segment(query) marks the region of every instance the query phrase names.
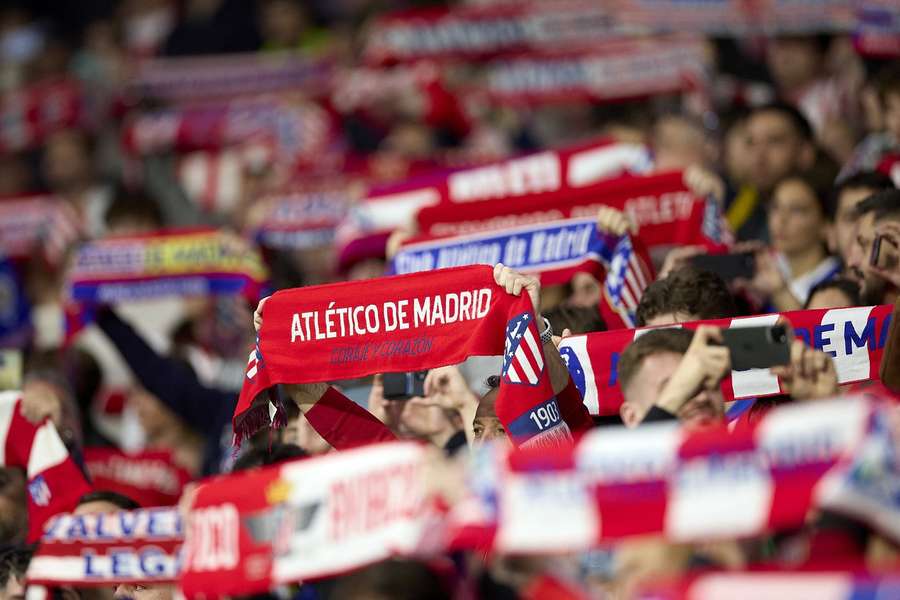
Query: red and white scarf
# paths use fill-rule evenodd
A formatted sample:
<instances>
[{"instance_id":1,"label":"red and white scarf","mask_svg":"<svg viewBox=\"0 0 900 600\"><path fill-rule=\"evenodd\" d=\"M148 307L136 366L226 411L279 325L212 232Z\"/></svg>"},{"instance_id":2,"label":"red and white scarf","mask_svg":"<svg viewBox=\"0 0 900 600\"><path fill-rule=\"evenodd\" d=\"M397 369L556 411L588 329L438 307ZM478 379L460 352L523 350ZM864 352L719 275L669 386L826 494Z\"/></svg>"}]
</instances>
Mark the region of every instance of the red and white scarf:
<instances>
[{"instance_id":1,"label":"red and white scarf","mask_svg":"<svg viewBox=\"0 0 900 600\"><path fill-rule=\"evenodd\" d=\"M365 44L364 59L378 63L401 62L414 62L423 58L480 58L535 49L585 46L618 32L620 28L613 17L613 11L604 5L582 0L567 0L562 2L544 3L519 3L488 7L469 7L418 9L400 11L383 16L374 21Z\"/></svg>"},{"instance_id":2,"label":"red and white scarf","mask_svg":"<svg viewBox=\"0 0 900 600\"><path fill-rule=\"evenodd\" d=\"M277 584L331 576L395 555L425 556L452 548L535 554L585 550L627 537L656 534L676 543L745 537L802 525L814 506L851 514L891 537L900 539L900 510L889 493L900 481L896 458L899 440L886 406L855 397L778 407L748 429L730 433L726 428L691 433L669 422L634 430L606 428L585 435L575 447L510 450L500 446L481 448L468 464L463 498L452 502L426 484L435 465L426 447L408 442L390 442L213 479L198 488L187 527L182 586L187 596L255 593Z\"/></svg>"},{"instance_id":3,"label":"red and white scarf","mask_svg":"<svg viewBox=\"0 0 900 600\"><path fill-rule=\"evenodd\" d=\"M48 522L37 551L30 561L26 576L28 584L106 587L122 584L155 584L176 582L179 571L178 553L184 538L181 516L175 508L153 508L141 510L81 515L59 514Z\"/></svg>"},{"instance_id":4,"label":"red and white scarf","mask_svg":"<svg viewBox=\"0 0 900 600\"><path fill-rule=\"evenodd\" d=\"M484 200L510 198L539 193L547 193L587 185L625 174L645 173L653 168L649 151L644 145L616 143L606 138L553 150L547 150L470 167L447 170L412 178L405 182L373 188L366 198L356 204L336 231L336 242L344 255L383 258L386 237L395 229L408 226L418 210L429 205L448 203L466 203ZM494 228L503 228L520 223L511 222ZM446 232L442 235L463 232Z\"/></svg>"},{"instance_id":5,"label":"red and white scarf","mask_svg":"<svg viewBox=\"0 0 900 600\"><path fill-rule=\"evenodd\" d=\"M5 93L0 104L0 152L14 152L32 148L42 143L47 136L57 131L82 124L86 115L86 104L83 97L81 86L76 81L63 79L61 80L49 80L37 83Z\"/></svg>"},{"instance_id":6,"label":"red and white scarf","mask_svg":"<svg viewBox=\"0 0 900 600\"><path fill-rule=\"evenodd\" d=\"M480 511L461 503L459 524L466 535L465 546L473 543L481 526L481 543L490 542L496 551L511 553L571 552L591 548L612 540L640 535L660 535L673 542L683 542L748 537L803 524L811 507L826 508L852 514L895 539L900 539L900 509L888 491L900 484L896 456L899 433L891 426L888 405L876 405L858 397L779 407L748 429L731 432L725 428L691 433L674 423L651 424L635 430L604 428L585 435L576 447L533 452L530 448L498 453L495 463L485 459L474 464L497 475L472 476L482 484L478 491Z\"/></svg>"},{"instance_id":7,"label":"red and white scarf","mask_svg":"<svg viewBox=\"0 0 900 600\"><path fill-rule=\"evenodd\" d=\"M45 522L56 513L73 509L80 497L91 490L81 471L70 456L53 423L47 419L36 426L25 418L21 411L21 391L0 392L0 466L24 468L27 480L28 532L28 542L36 541L41 534Z\"/></svg>"},{"instance_id":8,"label":"red and white scarf","mask_svg":"<svg viewBox=\"0 0 900 600\"><path fill-rule=\"evenodd\" d=\"M178 58L157 58L140 62L132 77L126 86L126 90L155 100L173 102L190 102L214 100L229 100L239 96L301 89L308 95L326 92L334 75L332 65L325 61L308 59L294 51L241 54Z\"/></svg>"},{"instance_id":9,"label":"red and white scarf","mask_svg":"<svg viewBox=\"0 0 900 600\"><path fill-rule=\"evenodd\" d=\"M176 504L184 487L191 479L190 473L173 463L171 452L165 451L145 451L134 454L127 454L117 449L97 447L84 449L85 467L93 482L95 489L116 492L133 499L142 506L170 506Z\"/></svg>"},{"instance_id":10,"label":"red and white scarf","mask_svg":"<svg viewBox=\"0 0 900 600\"><path fill-rule=\"evenodd\" d=\"M459 204L443 203L423 207L418 211L417 220L421 231L430 235L463 234L567 218L592 217L604 206L624 211L639 228L641 239L652 253L655 247L694 244L704 245L711 250L723 248L730 238L723 222L719 205L713 198L703 199L697 197L685 187L681 171L643 177L623 176L584 186L576 182L572 170L565 186L560 182L541 193Z\"/></svg>"},{"instance_id":11,"label":"red and white scarf","mask_svg":"<svg viewBox=\"0 0 900 600\"><path fill-rule=\"evenodd\" d=\"M516 104L583 101L604 102L695 90L705 85L708 63L701 40L685 38L613 41L596 45L587 50L565 52L551 51L495 60L486 65L484 90L495 101Z\"/></svg>"},{"instance_id":12,"label":"red and white scarf","mask_svg":"<svg viewBox=\"0 0 900 600\"><path fill-rule=\"evenodd\" d=\"M79 216L68 202L56 197L43 195L11 198L0 200L0 253L13 258L25 258L34 257L37 252L53 265L59 264L70 246L82 236L82 227Z\"/></svg>"},{"instance_id":13,"label":"red and white scarf","mask_svg":"<svg viewBox=\"0 0 900 600\"><path fill-rule=\"evenodd\" d=\"M262 198L258 202L263 213L255 225L252 236L260 245L271 248L302 249L327 246L333 242L336 228L347 215L350 204L350 192L347 185L342 188L335 188L316 191L288 191Z\"/></svg>"},{"instance_id":14,"label":"red and white scarf","mask_svg":"<svg viewBox=\"0 0 900 600\"><path fill-rule=\"evenodd\" d=\"M336 575L397 554L410 555L421 551L435 516L421 476L429 456L425 447L409 441L369 446L215 479L199 487L192 503L187 529L181 585L186 596L248 594L266 591L274 585ZM440 540L434 538L435 550L441 551Z\"/></svg>"},{"instance_id":15,"label":"red and white scarf","mask_svg":"<svg viewBox=\"0 0 900 600\"><path fill-rule=\"evenodd\" d=\"M400 274L473 264L493 265L500 262L521 272L538 273L544 286L567 283L576 272L589 272L602 282L604 292L600 307L608 328L634 327L636 309L644 290L654 277L651 260L639 238L634 238L629 233L619 236L598 232L595 217L542 223L498 231L443 238L418 237L404 243L393 259L392 266L395 273Z\"/></svg>"},{"instance_id":16,"label":"red and white scarf","mask_svg":"<svg viewBox=\"0 0 900 600\"><path fill-rule=\"evenodd\" d=\"M676 326L693 329L702 324L730 327L773 325L782 318L791 324L797 337L811 346L830 354L835 362L839 383L844 384L877 379L882 355L890 324L892 307L888 305L869 307L806 310L755 316L683 323ZM633 330L616 330L569 337L560 344L560 352L591 414L600 415L616 415L623 400L617 377L617 366L620 355L631 342L652 327ZM736 371L723 381L722 390L727 400L775 395L782 393L779 380L765 369L754 369L747 371Z\"/></svg>"},{"instance_id":17,"label":"red and white scarf","mask_svg":"<svg viewBox=\"0 0 900 600\"><path fill-rule=\"evenodd\" d=\"M309 102L290 102L277 98L262 97L219 104L166 109L137 115L126 125L123 135L125 147L137 154L174 150L183 151L217 149L248 142L270 144L283 164L293 166L317 161L333 138L332 122L327 112L316 104Z\"/></svg>"},{"instance_id":18,"label":"red and white scarf","mask_svg":"<svg viewBox=\"0 0 900 600\"><path fill-rule=\"evenodd\" d=\"M554 444L571 438L568 428L561 418L545 362L530 298L524 293L515 298L495 284L491 267L479 265L353 282L324 285L276 292L265 304L257 349L251 354L233 423L238 440L270 422L268 403L254 403L255 398L276 384L324 382L360 377L377 373L414 371L463 362L469 356L504 355L496 412L515 442L527 444Z\"/></svg>"}]
</instances>

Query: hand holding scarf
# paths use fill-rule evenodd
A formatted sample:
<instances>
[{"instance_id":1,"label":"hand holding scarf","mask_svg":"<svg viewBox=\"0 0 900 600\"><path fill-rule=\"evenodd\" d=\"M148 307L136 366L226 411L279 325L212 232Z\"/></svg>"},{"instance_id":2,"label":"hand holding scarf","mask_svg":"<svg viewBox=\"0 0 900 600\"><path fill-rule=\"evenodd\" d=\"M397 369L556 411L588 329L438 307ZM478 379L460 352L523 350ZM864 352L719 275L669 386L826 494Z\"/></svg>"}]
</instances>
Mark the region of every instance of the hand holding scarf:
<instances>
[{"instance_id":1,"label":"hand holding scarf","mask_svg":"<svg viewBox=\"0 0 900 600\"><path fill-rule=\"evenodd\" d=\"M537 442L569 437L568 429L561 418L545 363L531 298L509 295L496 284L490 267L472 266L357 282L340 283L278 292L264 304L258 345L251 354L234 421L236 436L240 439L270 421L267 404L253 404L256 397L276 384L298 384L353 378L378 373L419 370L463 362L470 355L504 355L501 390L497 402L497 413L516 440Z\"/></svg>"}]
</instances>

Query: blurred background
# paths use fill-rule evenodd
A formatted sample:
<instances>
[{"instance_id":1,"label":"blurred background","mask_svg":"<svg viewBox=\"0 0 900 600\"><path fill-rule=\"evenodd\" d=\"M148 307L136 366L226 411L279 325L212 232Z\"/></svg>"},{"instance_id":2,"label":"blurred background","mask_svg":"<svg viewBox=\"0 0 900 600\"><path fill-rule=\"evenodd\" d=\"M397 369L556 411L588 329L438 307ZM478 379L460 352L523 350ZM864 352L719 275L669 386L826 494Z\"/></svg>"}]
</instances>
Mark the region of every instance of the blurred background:
<instances>
[{"instance_id":1,"label":"blurred background","mask_svg":"<svg viewBox=\"0 0 900 600\"><path fill-rule=\"evenodd\" d=\"M135 356L107 322L102 333L81 313L80 336L70 343L72 320L66 322L66 268L78 243L173 228L211 227L239 238L264 262L270 289L377 276L385 272L385 242L393 229L411 224L414 210L394 207L375 215L366 201L421 177L537 151L597 143L640 144L656 171L700 165L719 174L729 187L729 199L746 186L766 186L766 165L749 162L744 118L751 108L781 99L801 111L812 125L820 166L874 169L897 142L878 95L879 81L895 67L900 53L900 8L895 0L669 2L661 0L472 0L453 2L378 0L90 0L71 2L6 0L0 6L0 323L5 388L38 381L48 390L48 413L72 422L60 428L90 446L112 444L125 449L174 448L189 471L200 473L204 444L227 447L230 437L218 422L195 434L133 376ZM122 304L117 312L155 352L183 366L189 376L233 399L245 368L252 303L228 295L146 299Z\"/></svg>"}]
</instances>

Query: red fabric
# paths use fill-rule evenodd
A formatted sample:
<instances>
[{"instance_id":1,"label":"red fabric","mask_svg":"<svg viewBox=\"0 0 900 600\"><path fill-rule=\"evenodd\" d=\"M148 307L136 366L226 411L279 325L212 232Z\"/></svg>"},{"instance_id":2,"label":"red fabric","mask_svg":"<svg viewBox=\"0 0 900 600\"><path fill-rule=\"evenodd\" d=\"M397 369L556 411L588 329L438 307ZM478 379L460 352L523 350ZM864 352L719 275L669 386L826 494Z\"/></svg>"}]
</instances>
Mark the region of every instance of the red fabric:
<instances>
[{"instance_id":1,"label":"red fabric","mask_svg":"<svg viewBox=\"0 0 900 600\"><path fill-rule=\"evenodd\" d=\"M85 448L84 453L85 466L93 481L95 489L117 492L133 499L143 507L168 506L177 504L183 488L191 479L190 473L175 464L169 451L146 451L135 454L127 454L115 448Z\"/></svg>"},{"instance_id":2,"label":"red fabric","mask_svg":"<svg viewBox=\"0 0 900 600\"><path fill-rule=\"evenodd\" d=\"M681 323L680 327L694 329L702 324L725 327L774 324L778 316L791 324L796 337L810 346L830 354L836 362L840 384L877 379L881 360L889 329L892 306L883 305L872 307L853 307L837 309L816 309L784 312L778 315L743 317ZM568 358L569 370L583 394L587 405L592 414L605 415L617 414L622 402L617 370L621 354L640 333L650 328L623 329L572 336L562 341L559 351ZM722 383L722 390L725 400L779 395L783 392L777 379L765 370L740 372L725 378Z\"/></svg>"},{"instance_id":3,"label":"red fabric","mask_svg":"<svg viewBox=\"0 0 900 600\"><path fill-rule=\"evenodd\" d=\"M0 395L0 435L6 436L2 441L4 448L2 465L8 467L19 467L25 470L27 481L27 501L29 522L28 543L33 542L40 538L45 522L56 513L68 511L75 507L79 498L91 489L84 476L67 451L52 422L46 420L35 426L21 414L21 405L18 392L7 392ZM8 425L7 431L2 431L3 425Z\"/></svg>"},{"instance_id":4,"label":"red fabric","mask_svg":"<svg viewBox=\"0 0 900 600\"><path fill-rule=\"evenodd\" d=\"M379 373L419 370L463 362L469 356L507 355L496 410L498 416L517 442L533 441L554 444L572 438L560 414L545 365L530 299L525 293L513 297L495 284L491 267L479 265L363 281L324 285L277 292L265 303L257 350L251 355L233 422L237 440L270 423L267 404L253 404L256 397L276 384L342 380Z\"/></svg>"},{"instance_id":5,"label":"red fabric","mask_svg":"<svg viewBox=\"0 0 900 600\"><path fill-rule=\"evenodd\" d=\"M329 387L320 400L304 415L312 426L335 450L343 450L372 443L395 440L396 437L392 431L368 411L346 397L333 387Z\"/></svg>"},{"instance_id":6,"label":"red fabric","mask_svg":"<svg viewBox=\"0 0 900 600\"><path fill-rule=\"evenodd\" d=\"M624 211L639 228L642 242L652 251L657 247L699 244L710 250L722 249L727 236L714 200L699 199L685 187L681 171L645 177L622 176L579 187L561 185L554 189L513 197L453 203L446 202L421 208L416 216L420 231L428 235L462 234L566 218L595 216L600 207L607 206Z\"/></svg>"}]
</instances>

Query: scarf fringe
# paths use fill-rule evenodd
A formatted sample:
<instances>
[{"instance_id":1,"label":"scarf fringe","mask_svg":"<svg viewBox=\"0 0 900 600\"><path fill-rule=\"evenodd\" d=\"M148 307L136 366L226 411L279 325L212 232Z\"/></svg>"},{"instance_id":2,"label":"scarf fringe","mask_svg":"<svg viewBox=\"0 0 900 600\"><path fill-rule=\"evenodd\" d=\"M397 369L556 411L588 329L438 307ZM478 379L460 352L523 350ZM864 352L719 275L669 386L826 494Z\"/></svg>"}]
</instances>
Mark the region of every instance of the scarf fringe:
<instances>
[{"instance_id":1,"label":"scarf fringe","mask_svg":"<svg viewBox=\"0 0 900 600\"><path fill-rule=\"evenodd\" d=\"M242 414L233 424L233 445L236 450L240 448L244 440L248 439L261 430L267 427L278 429L287 426L287 413L277 389L273 387L268 390L266 402L261 402L259 396L252 407ZM275 406L275 414L270 416L270 404Z\"/></svg>"}]
</instances>

